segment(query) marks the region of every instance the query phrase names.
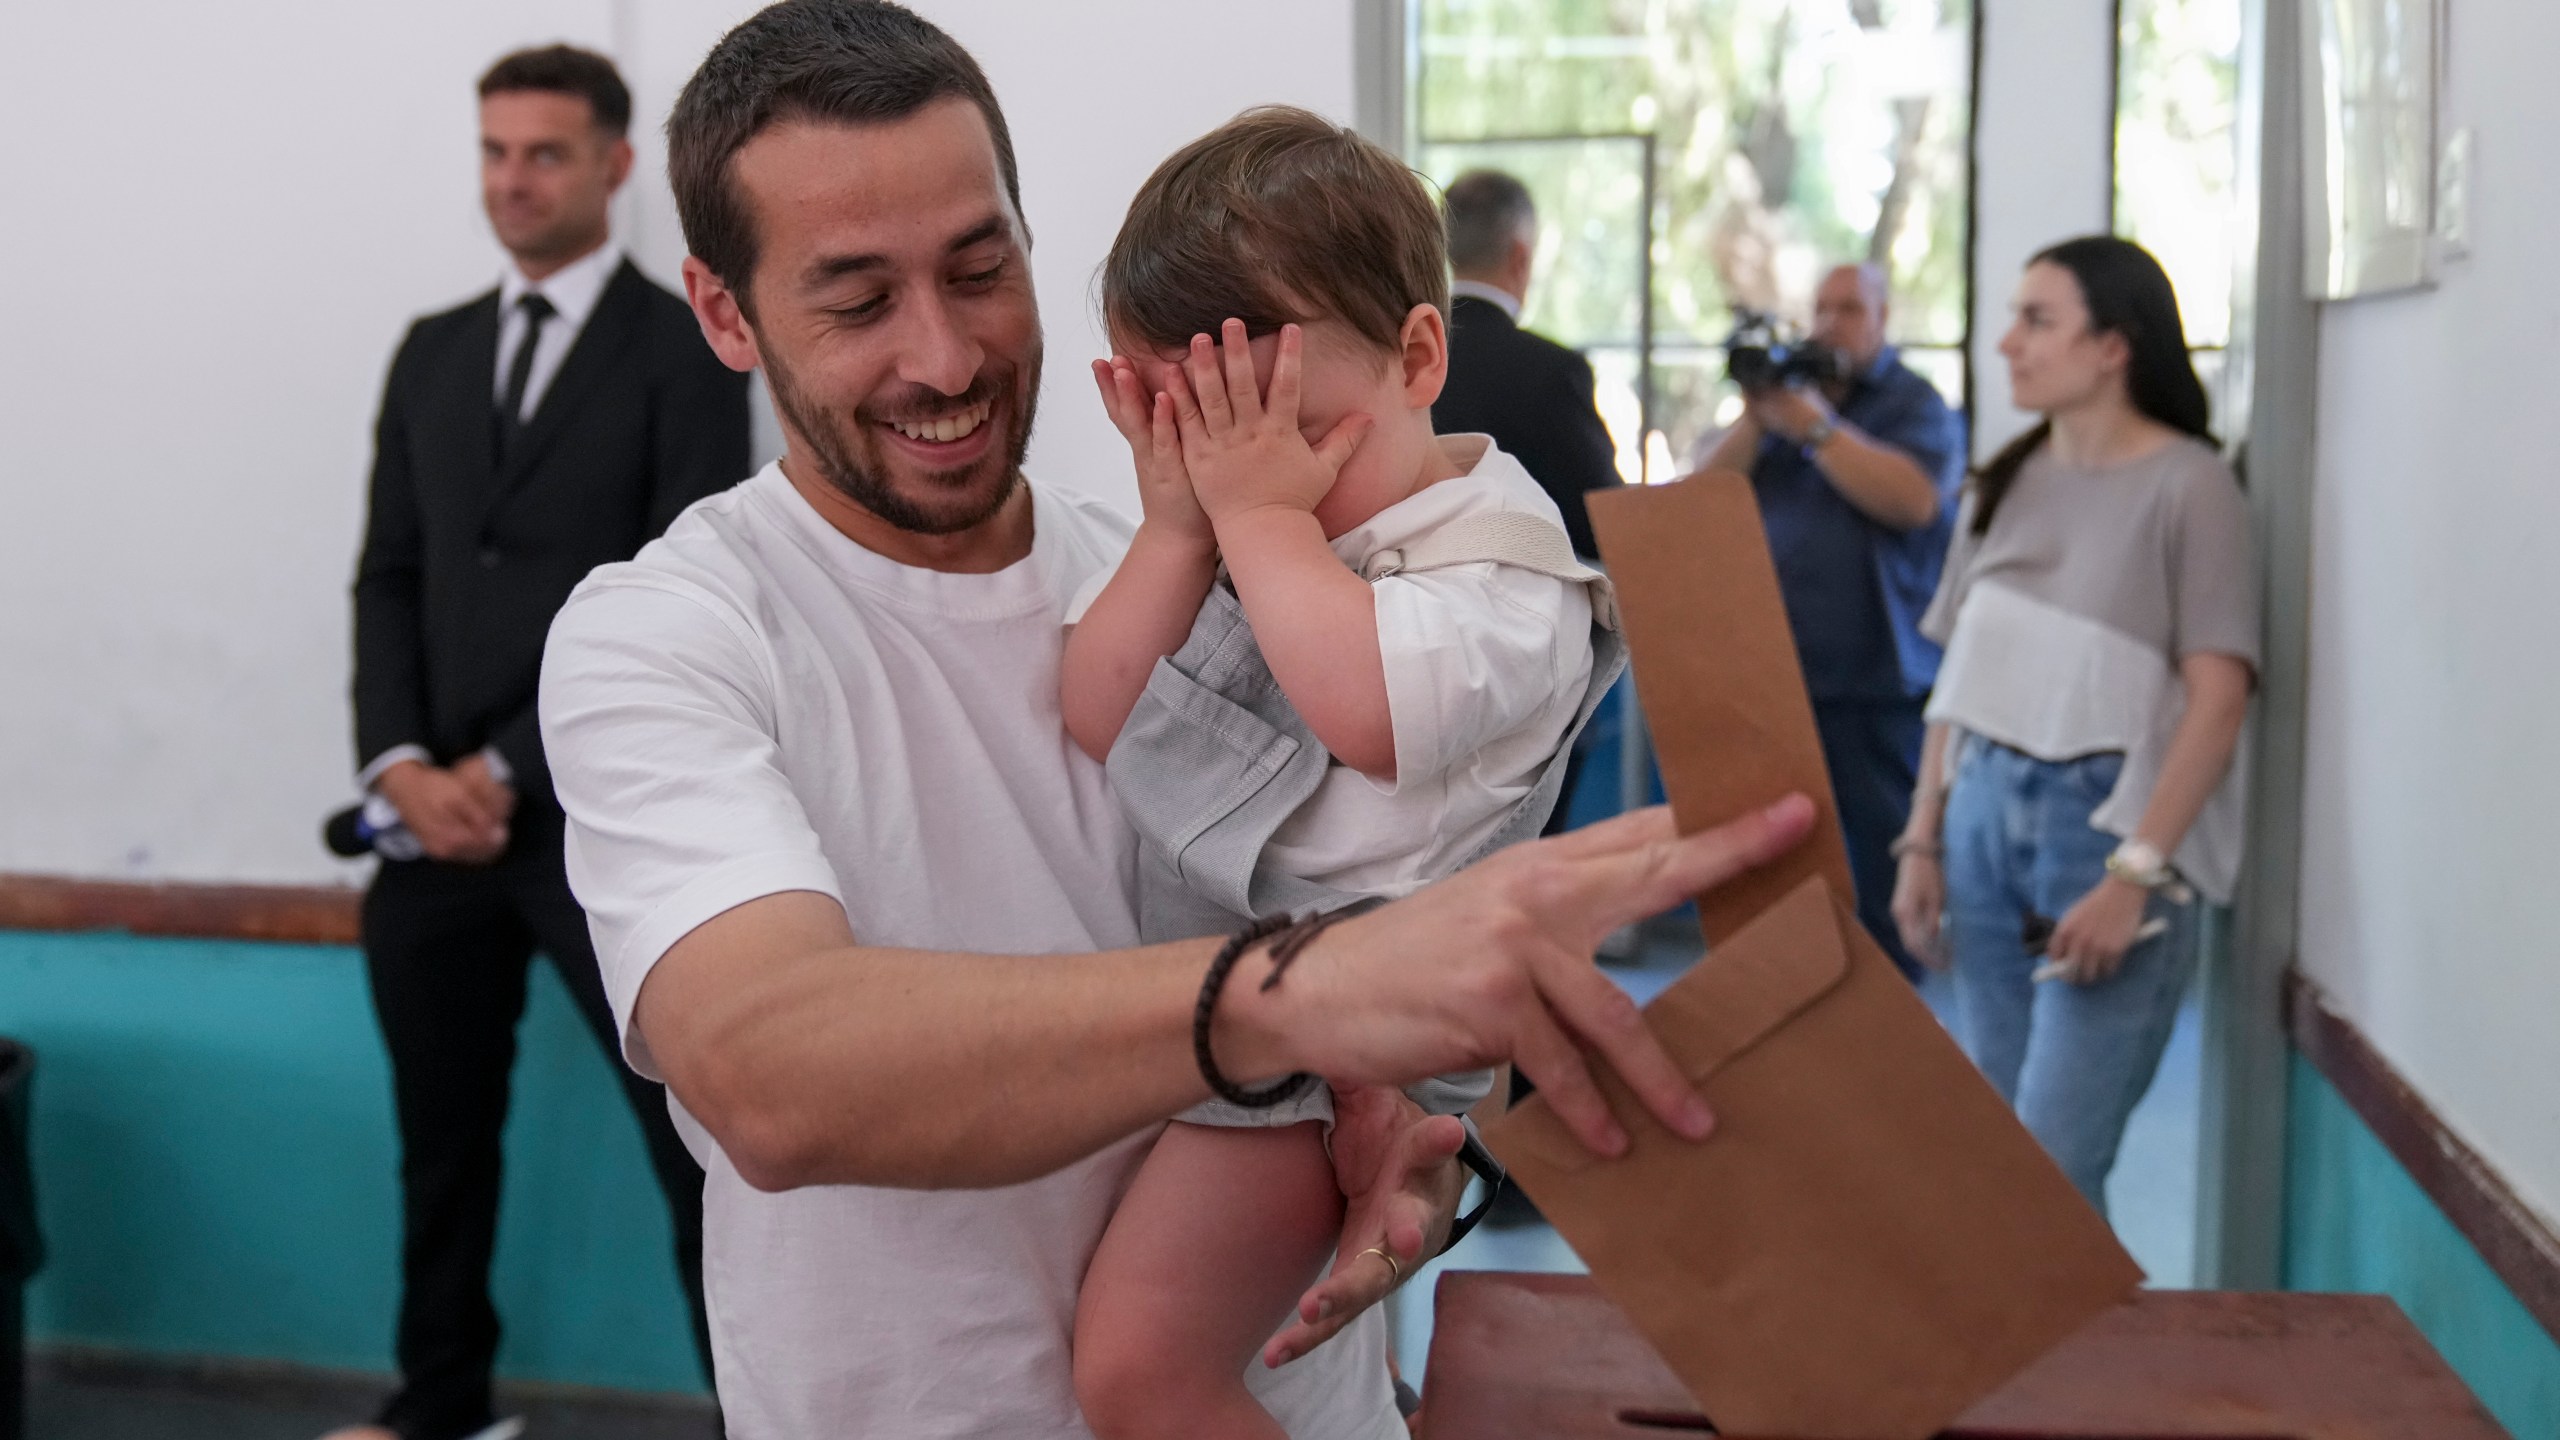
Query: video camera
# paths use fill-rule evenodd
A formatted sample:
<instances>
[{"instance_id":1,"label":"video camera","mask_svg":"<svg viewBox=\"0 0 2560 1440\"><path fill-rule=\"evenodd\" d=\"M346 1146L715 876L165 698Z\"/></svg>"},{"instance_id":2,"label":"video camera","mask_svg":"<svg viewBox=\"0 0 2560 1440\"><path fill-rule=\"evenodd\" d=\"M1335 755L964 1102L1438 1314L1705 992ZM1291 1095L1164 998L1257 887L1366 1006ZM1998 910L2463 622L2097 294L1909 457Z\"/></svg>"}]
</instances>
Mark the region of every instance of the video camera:
<instances>
[{"instance_id":1,"label":"video camera","mask_svg":"<svg viewBox=\"0 0 2560 1440\"><path fill-rule=\"evenodd\" d=\"M1728 357L1728 377L1749 394L1802 383L1821 384L1849 379L1849 367L1845 355L1830 347L1805 339L1787 340L1775 316L1736 306L1734 329L1724 342Z\"/></svg>"}]
</instances>

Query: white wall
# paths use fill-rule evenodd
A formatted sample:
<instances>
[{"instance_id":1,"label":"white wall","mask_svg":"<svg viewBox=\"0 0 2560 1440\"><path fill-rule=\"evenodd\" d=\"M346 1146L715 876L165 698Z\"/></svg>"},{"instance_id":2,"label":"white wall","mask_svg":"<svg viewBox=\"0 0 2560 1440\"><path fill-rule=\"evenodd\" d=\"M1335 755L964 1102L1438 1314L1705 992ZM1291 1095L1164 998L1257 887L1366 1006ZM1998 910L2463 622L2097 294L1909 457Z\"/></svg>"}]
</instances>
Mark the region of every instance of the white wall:
<instances>
[{"instance_id":1,"label":"white wall","mask_svg":"<svg viewBox=\"0 0 2560 1440\"><path fill-rule=\"evenodd\" d=\"M1974 404L1973 449L1984 459L2032 421L2011 406L2006 368L1996 348L2009 323L2009 303L2028 257L2063 238L2108 230L2111 213L2113 7L2104 0L1980 0L1983 15L1976 131L1977 158L1973 354Z\"/></svg>"},{"instance_id":2,"label":"white wall","mask_svg":"<svg viewBox=\"0 0 2560 1440\"><path fill-rule=\"evenodd\" d=\"M2549 237L2560 228L2560 170L2548 163L2547 137L2560 122L2548 57L2560 52L2560 8L2544 5L2454 5L2443 123L2477 128L2472 257L2448 265L2437 290L2326 306L2322 326L2301 961L2436 1109L2547 1216L2560 1216L2560 864L2560 630L2552 620L2560 527L2551 415L2560 368L2560 289L2555 289Z\"/></svg>"},{"instance_id":3,"label":"white wall","mask_svg":"<svg viewBox=\"0 0 2560 1440\"><path fill-rule=\"evenodd\" d=\"M615 52L635 88L641 168L617 212L621 234L646 269L671 282L683 248L662 176L661 117L703 51L753 5L745 0L478 0L405 8L271 0L251 12L141 0L123 6L0 6L0 121L22 139L0 162L13 220L0 234L12 342L0 361L0 870L260 882L349 877L312 840L316 819L347 796L347 595L381 370L407 318L487 286L500 262L477 210L470 82L491 57L517 44L564 38ZM1353 102L1352 1L930 0L923 7L979 54L1007 105L1020 156L1051 357L1032 471L1129 504L1134 490L1083 371L1100 346L1090 282L1130 192L1162 155L1246 103L1287 99L1348 119ZM2106 222L2106 5L1986 0L1977 286L1978 444L2015 431L1995 346L2018 265L2038 246ZM73 57L111 37L132 78L109 92ZM1142 55L1148 83L1125 83Z\"/></svg>"},{"instance_id":4,"label":"white wall","mask_svg":"<svg viewBox=\"0 0 2560 1440\"><path fill-rule=\"evenodd\" d=\"M0 185L11 219L0 231L9 338L0 361L0 870L278 880L328 877L315 826L348 791L347 603L374 409L385 364L409 317L490 284L498 258L477 213L472 80L504 48L544 38L606 43L610 16L604 0L460 0L400 7L272 0L255 11L163 0L159 3L0 6Z\"/></svg>"},{"instance_id":5,"label":"white wall","mask_svg":"<svg viewBox=\"0 0 2560 1440\"><path fill-rule=\"evenodd\" d=\"M124 5L0 6L0 183L12 222L0 230L9 342L0 358L0 871L289 883L353 876L318 850L317 819L348 796L348 592L381 371L408 318L491 284L500 260L477 210L472 79L514 45L562 38L616 52L634 82L644 168L619 217L640 263L669 283L682 253L653 135L684 76L718 34L754 6L722 0L453 0L400 7L271 0L251 10L138 0ZM975 50L1006 104L1020 156L1051 353L1033 473L1128 502L1135 493L1083 369L1099 348L1087 287L1131 191L1163 154L1246 103L1287 100L1350 118L1350 1L945 0L920 6Z\"/></svg>"}]
</instances>

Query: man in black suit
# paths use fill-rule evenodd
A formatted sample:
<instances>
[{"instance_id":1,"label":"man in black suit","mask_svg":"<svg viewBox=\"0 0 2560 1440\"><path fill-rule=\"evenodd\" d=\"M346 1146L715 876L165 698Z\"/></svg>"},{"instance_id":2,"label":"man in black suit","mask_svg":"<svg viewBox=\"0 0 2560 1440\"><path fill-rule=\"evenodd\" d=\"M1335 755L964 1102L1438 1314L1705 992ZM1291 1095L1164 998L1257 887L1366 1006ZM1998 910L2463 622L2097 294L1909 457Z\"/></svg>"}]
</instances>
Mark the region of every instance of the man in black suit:
<instances>
[{"instance_id":1,"label":"man in black suit","mask_svg":"<svg viewBox=\"0 0 2560 1440\"><path fill-rule=\"evenodd\" d=\"M1485 433L1522 464L1556 502L1578 555L1597 556L1583 498L1588 491L1621 483L1612 439L1596 408L1591 364L1578 352L1519 327L1517 322L1530 279L1536 229L1535 207L1522 182L1503 172L1476 169L1459 177L1445 191L1445 215L1453 277L1447 382L1433 410L1435 428L1442 434Z\"/></svg>"},{"instance_id":2,"label":"man in black suit","mask_svg":"<svg viewBox=\"0 0 2560 1440\"><path fill-rule=\"evenodd\" d=\"M1621 483L1612 439L1596 408L1594 371L1582 354L1517 325L1531 275L1536 231L1535 206L1522 182L1501 171L1478 169L1459 176L1443 194L1452 275L1448 377L1433 411L1434 428L1441 434L1485 433L1523 465L1557 505L1576 554L1588 559L1598 555L1583 496L1589 491ZM1563 789L1543 833L1554 834L1565 828L1586 752L1579 743L1569 761Z\"/></svg>"},{"instance_id":3,"label":"man in black suit","mask_svg":"<svg viewBox=\"0 0 2560 1440\"><path fill-rule=\"evenodd\" d=\"M1444 190L1444 212L1452 277L1447 381L1433 409L1434 428L1441 434L1486 433L1506 452L1517 458L1557 505L1576 554L1588 559L1598 556L1583 496L1593 490L1621 483L1611 436L1597 410L1593 368L1581 353L1518 326L1532 270L1537 224L1534 203L1522 182L1502 171L1479 169L1463 173ZM1587 755L1588 731L1571 753L1557 803L1541 833L1551 835L1565 830ZM1487 1222L1503 1229L1538 1222L1542 1215L1516 1185L1498 1191ZM1512 1072L1509 1099L1515 1105L1535 1091L1524 1074Z\"/></svg>"},{"instance_id":4,"label":"man in black suit","mask_svg":"<svg viewBox=\"0 0 2560 1440\"><path fill-rule=\"evenodd\" d=\"M369 518L355 585L355 729L364 785L393 805L421 856L383 861L363 906L364 941L375 1009L391 1060L402 1149L403 1286L396 1342L403 1383L372 1425L338 1432L349 1440L449 1440L510 1429L495 1422L489 1383L500 1328L487 1288L500 1189L500 1138L532 953L547 954L615 1065L673 1215L678 1263L708 1373L700 1284L701 1173L671 1125L663 1090L625 1067L584 917L565 882L562 813L552 793L534 707L547 627L573 587L596 565L629 558L688 505L749 473L746 378L715 359L685 302L646 279L609 241L607 205L631 167L629 92L605 58L559 45L503 58L479 83L484 208L512 262L496 291L415 323L393 361L378 425Z\"/></svg>"}]
</instances>

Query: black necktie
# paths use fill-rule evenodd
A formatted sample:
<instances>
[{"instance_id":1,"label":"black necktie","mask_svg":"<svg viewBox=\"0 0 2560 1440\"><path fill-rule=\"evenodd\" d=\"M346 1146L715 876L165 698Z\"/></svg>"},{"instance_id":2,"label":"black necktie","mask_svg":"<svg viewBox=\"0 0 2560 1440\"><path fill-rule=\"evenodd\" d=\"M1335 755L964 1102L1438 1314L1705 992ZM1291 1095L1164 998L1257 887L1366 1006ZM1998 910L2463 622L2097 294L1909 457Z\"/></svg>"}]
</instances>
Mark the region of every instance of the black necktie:
<instances>
[{"instance_id":1,"label":"black necktie","mask_svg":"<svg viewBox=\"0 0 2560 1440\"><path fill-rule=\"evenodd\" d=\"M501 451L522 426L522 413L534 359L544 323L557 312L555 307L539 292L528 292L516 303L526 320L523 334L512 358L500 411Z\"/></svg>"}]
</instances>

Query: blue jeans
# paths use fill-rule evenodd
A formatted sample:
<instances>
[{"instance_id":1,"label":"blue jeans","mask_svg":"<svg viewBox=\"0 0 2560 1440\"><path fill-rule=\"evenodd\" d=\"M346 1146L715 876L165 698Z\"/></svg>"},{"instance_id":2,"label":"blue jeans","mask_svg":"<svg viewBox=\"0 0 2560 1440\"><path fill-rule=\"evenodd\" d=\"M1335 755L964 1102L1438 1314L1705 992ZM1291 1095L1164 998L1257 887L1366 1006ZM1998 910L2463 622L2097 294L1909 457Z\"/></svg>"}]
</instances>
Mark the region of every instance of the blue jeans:
<instances>
[{"instance_id":1,"label":"blue jeans","mask_svg":"<svg viewBox=\"0 0 2560 1440\"><path fill-rule=\"evenodd\" d=\"M2090 816L2116 785L2123 756L2110 752L2063 762L2043 761L2005 747L1970 738L1962 740L1944 828L1948 939L1952 952L1959 1035L1970 1056L2090 1202L2105 1211L2104 1186L2128 1118L2156 1072L2196 957L2198 905L2155 894L2145 918L2167 921L2167 932L2134 945L2113 977L2093 985L2029 979L2044 957L2030 951L2021 933L2030 914L2057 922L2100 882L2117 837L2091 827Z\"/></svg>"}]
</instances>

